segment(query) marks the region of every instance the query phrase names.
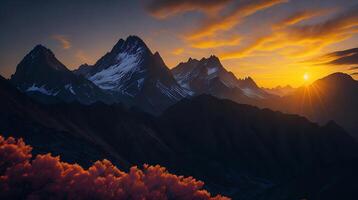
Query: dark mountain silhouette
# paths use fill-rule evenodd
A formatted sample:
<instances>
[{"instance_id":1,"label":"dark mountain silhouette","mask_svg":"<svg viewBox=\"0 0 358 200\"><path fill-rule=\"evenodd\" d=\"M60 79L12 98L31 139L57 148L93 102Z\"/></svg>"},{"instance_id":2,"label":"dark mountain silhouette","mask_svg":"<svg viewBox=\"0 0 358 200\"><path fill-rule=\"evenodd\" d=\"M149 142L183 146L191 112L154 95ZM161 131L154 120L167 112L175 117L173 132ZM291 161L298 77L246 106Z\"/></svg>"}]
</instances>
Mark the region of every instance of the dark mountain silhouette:
<instances>
[{"instance_id":1,"label":"dark mountain silhouette","mask_svg":"<svg viewBox=\"0 0 358 200\"><path fill-rule=\"evenodd\" d=\"M293 94L284 97L273 101L269 101L265 102L266 106L272 109L290 113L295 113L304 116L313 121L318 122L323 124L328 122L329 120L333 120L345 128L350 134L356 138L358 138L358 108L355 103L358 102L358 81L355 80L347 74L341 73L335 73L316 81L310 85L298 88Z\"/></svg>"},{"instance_id":2,"label":"dark mountain silhouette","mask_svg":"<svg viewBox=\"0 0 358 200\"><path fill-rule=\"evenodd\" d=\"M40 104L36 102L15 88L15 87L2 77L0 77L0 108L1 112L0 117L0 132L6 136L22 137L32 144L37 147L35 153L44 153L51 149L51 152L64 158L70 162L79 162L86 166L90 165L90 162L101 158L105 156L113 157L98 146L95 141L84 140L81 136L67 129L67 125L59 122L54 116L54 115L47 111L48 107Z\"/></svg>"},{"instance_id":3,"label":"dark mountain silhouette","mask_svg":"<svg viewBox=\"0 0 358 200\"><path fill-rule=\"evenodd\" d=\"M289 115L271 111L266 109L262 110L251 106L238 104L228 100L222 100L206 95L201 95L192 99L184 99L171 107L160 116L156 117L133 110L129 110L119 105L108 105L101 103L89 105L83 105L76 103L68 104L44 105L34 102L25 95L21 93L4 79L0 80L0 132L4 134L19 137L23 137L40 152L51 152L56 155L60 154L65 161L77 162L86 166L92 161L104 158L108 158L123 168L133 165L146 163L166 166L174 173L193 176L205 181L212 192L219 192L240 199L253 199L258 195L295 178L299 174L319 168L329 167L343 161L356 158L358 145L342 128L332 122L324 126L320 126L296 115Z\"/></svg>"},{"instance_id":4,"label":"dark mountain silhouette","mask_svg":"<svg viewBox=\"0 0 358 200\"><path fill-rule=\"evenodd\" d=\"M0 105L1 115L0 132L7 136L23 137L41 153L46 152L51 152L57 155L61 155L66 161L80 163L86 167L93 161L107 157L111 159L116 163L124 167L130 166L134 163L144 163L142 160L150 161L152 158L156 160L169 160L163 156L166 152L166 147L157 140L155 132L144 124L151 119L144 114L136 115L136 112L130 112L119 104L107 105L103 103L95 103L90 106L77 103L66 104L62 103L50 105L43 105L35 102L25 95L21 93L4 79L2 78L0 83L1 87L0 96L2 97ZM151 148L153 152L146 154L145 152L147 148ZM127 160L123 158L125 157L134 160ZM155 157L150 155L155 153Z\"/></svg>"},{"instance_id":5,"label":"dark mountain silhouette","mask_svg":"<svg viewBox=\"0 0 358 200\"><path fill-rule=\"evenodd\" d=\"M226 70L222 65L219 59L215 56L211 56L211 57L198 60L190 58L187 62L181 63L179 65L172 69L174 76L180 85L189 91L193 95L210 94L220 98L228 98L243 103L249 102L252 99L264 99L270 97L270 95L258 87L251 77L248 77L244 79L237 79L233 73Z\"/></svg>"},{"instance_id":6,"label":"dark mountain silhouette","mask_svg":"<svg viewBox=\"0 0 358 200\"><path fill-rule=\"evenodd\" d=\"M158 52L153 54L143 41L138 36L129 36L126 40L120 39L111 51L98 60L93 66L83 66L73 72L83 76L90 80L102 89L107 90L115 94L127 97L131 103L147 111L156 113L163 110L187 95L187 94L177 83Z\"/></svg>"},{"instance_id":7,"label":"dark mountain silhouette","mask_svg":"<svg viewBox=\"0 0 358 200\"><path fill-rule=\"evenodd\" d=\"M358 174L357 170L358 164L358 159L343 161L330 166L307 171L299 175L294 179L276 186L255 197L255 199L262 200L284 200L301 199L334 200L339 199L350 200L354 200L358 197L357 184L357 180Z\"/></svg>"},{"instance_id":8,"label":"dark mountain silhouette","mask_svg":"<svg viewBox=\"0 0 358 200\"><path fill-rule=\"evenodd\" d=\"M49 49L41 45L37 45L31 52L27 54L17 66L15 74L11 76L11 82L22 91L30 95L43 102L50 103L61 101L69 102L78 101L85 104L89 104L97 101L101 101L109 103L113 101L110 95L106 93L96 86L96 85L80 76L75 75L62 64Z\"/></svg>"},{"instance_id":9,"label":"dark mountain silhouette","mask_svg":"<svg viewBox=\"0 0 358 200\"><path fill-rule=\"evenodd\" d=\"M341 128L333 122L321 127L308 121L304 118L296 115L288 115L266 109L262 110L251 106L237 104L228 100L221 100L208 96L200 96L191 100L183 100L167 110L161 117L163 127L170 129L170 133L163 136L170 147L178 154L183 155L191 164L187 170L193 170L192 174L198 174L211 180L215 180L214 183L220 183L230 188L236 188L231 195L240 199L250 199L244 191L243 187L249 190L256 188L252 195L260 190L264 190L272 184L285 182L292 179L295 175L323 167L356 156L357 152L356 142ZM228 180L222 177L230 177ZM246 182L243 177L247 177ZM266 182L262 180L271 180ZM209 173L213 171L217 173Z\"/></svg>"}]
</instances>

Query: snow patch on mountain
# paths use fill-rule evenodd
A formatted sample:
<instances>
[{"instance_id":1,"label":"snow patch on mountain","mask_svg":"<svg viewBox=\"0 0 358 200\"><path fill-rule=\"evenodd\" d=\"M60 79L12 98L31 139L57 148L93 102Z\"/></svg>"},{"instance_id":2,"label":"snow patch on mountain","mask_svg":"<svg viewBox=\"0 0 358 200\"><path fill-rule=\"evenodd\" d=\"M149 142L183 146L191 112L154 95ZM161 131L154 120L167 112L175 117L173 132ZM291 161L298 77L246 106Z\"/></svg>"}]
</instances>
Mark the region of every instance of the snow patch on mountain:
<instances>
[{"instance_id":1,"label":"snow patch on mountain","mask_svg":"<svg viewBox=\"0 0 358 200\"><path fill-rule=\"evenodd\" d=\"M102 89L109 90L121 90L121 83L126 80L129 80L134 73L140 71L139 67L142 60L140 55L143 49L139 48L138 47L136 54L134 54L122 53L118 54L117 59L118 63L107 68L93 75L93 76L89 77L89 81L90 80Z\"/></svg>"},{"instance_id":2,"label":"snow patch on mountain","mask_svg":"<svg viewBox=\"0 0 358 200\"><path fill-rule=\"evenodd\" d=\"M137 87L140 89L143 87L144 81L146 79L142 78L138 80L137 81Z\"/></svg>"},{"instance_id":3,"label":"snow patch on mountain","mask_svg":"<svg viewBox=\"0 0 358 200\"><path fill-rule=\"evenodd\" d=\"M216 67L210 67L209 69L208 67L207 74L209 76L217 72L218 72L219 69Z\"/></svg>"},{"instance_id":4,"label":"snow patch on mountain","mask_svg":"<svg viewBox=\"0 0 358 200\"><path fill-rule=\"evenodd\" d=\"M65 89L69 90L73 95L76 95L75 90L74 92L73 88L71 84L67 84L66 86L65 84Z\"/></svg>"},{"instance_id":5,"label":"snow patch on mountain","mask_svg":"<svg viewBox=\"0 0 358 200\"><path fill-rule=\"evenodd\" d=\"M39 87L35 85L37 84L34 84L31 86L27 89L26 88L26 92L39 92L46 95L51 96L55 96L59 93L58 92L54 92L46 89L46 85L41 86Z\"/></svg>"},{"instance_id":6,"label":"snow patch on mountain","mask_svg":"<svg viewBox=\"0 0 358 200\"><path fill-rule=\"evenodd\" d=\"M176 101L177 101L186 96L187 96L188 93L183 90L182 88L175 86L168 87L162 83L158 80L156 83L156 87L164 94L170 98ZM179 97L178 95L179 93Z\"/></svg>"},{"instance_id":7,"label":"snow patch on mountain","mask_svg":"<svg viewBox=\"0 0 358 200\"><path fill-rule=\"evenodd\" d=\"M246 96L250 97L251 98L257 98L264 99L264 98L259 92L254 90L255 89L247 88L243 88L242 90Z\"/></svg>"}]
</instances>

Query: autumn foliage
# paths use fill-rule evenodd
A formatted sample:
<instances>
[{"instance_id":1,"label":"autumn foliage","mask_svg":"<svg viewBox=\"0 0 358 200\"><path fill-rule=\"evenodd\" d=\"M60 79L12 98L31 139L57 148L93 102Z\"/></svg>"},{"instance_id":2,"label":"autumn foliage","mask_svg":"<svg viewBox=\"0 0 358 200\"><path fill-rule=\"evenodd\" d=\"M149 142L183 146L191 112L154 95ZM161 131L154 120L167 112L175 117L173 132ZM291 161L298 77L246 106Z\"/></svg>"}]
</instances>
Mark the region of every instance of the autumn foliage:
<instances>
[{"instance_id":1,"label":"autumn foliage","mask_svg":"<svg viewBox=\"0 0 358 200\"><path fill-rule=\"evenodd\" d=\"M137 200L186 199L205 199L220 200L229 198L220 196L212 197L207 191L202 189L204 183L196 180L191 177L187 178L170 174L165 168L158 166L152 166L144 165L142 170L133 166L128 173L122 171L117 168L108 160L98 161L86 170L79 165L61 162L59 157L54 157L50 154L42 155L37 155L34 159L31 153L32 148L21 139L10 138L6 139L0 136L0 199L107 199L132 199Z\"/></svg>"}]
</instances>

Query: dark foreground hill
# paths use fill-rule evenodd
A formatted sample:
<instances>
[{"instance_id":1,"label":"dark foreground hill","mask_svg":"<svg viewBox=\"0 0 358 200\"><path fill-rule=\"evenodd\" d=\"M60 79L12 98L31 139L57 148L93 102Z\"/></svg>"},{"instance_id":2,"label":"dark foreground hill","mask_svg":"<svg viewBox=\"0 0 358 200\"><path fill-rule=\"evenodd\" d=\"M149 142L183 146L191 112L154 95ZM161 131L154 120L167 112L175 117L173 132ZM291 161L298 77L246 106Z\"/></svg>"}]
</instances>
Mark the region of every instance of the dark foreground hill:
<instances>
[{"instance_id":1,"label":"dark foreground hill","mask_svg":"<svg viewBox=\"0 0 358 200\"><path fill-rule=\"evenodd\" d=\"M100 103L90 105L68 104L43 105L34 102L2 78L0 82L0 133L25 138L39 152L51 152L56 155L61 155L65 161L76 162L87 166L95 160L106 158L111 160L123 169L127 169L130 165L155 164L166 166L174 173L193 176L205 181L210 191L219 192L237 199L255 199L261 196L279 200L278 196L288 199L293 195L297 196L306 195L308 199L312 199L324 189L340 198L334 191L335 187L324 187L324 184L305 188L300 191L291 190L303 180L337 184L341 187L356 188L357 183L351 182L355 176L341 176L343 180L327 180L325 176L300 176L323 169L332 174L351 173L345 168L351 166L348 161L353 160L357 157L358 145L345 131L333 122L320 126L296 115L289 115L239 104L226 100L220 100L208 95L201 95L190 100L185 99L172 106L159 117L155 117L133 110L129 110L119 105L108 105ZM344 166L337 165L337 163L349 163ZM354 190L343 190L350 193Z\"/></svg>"}]
</instances>

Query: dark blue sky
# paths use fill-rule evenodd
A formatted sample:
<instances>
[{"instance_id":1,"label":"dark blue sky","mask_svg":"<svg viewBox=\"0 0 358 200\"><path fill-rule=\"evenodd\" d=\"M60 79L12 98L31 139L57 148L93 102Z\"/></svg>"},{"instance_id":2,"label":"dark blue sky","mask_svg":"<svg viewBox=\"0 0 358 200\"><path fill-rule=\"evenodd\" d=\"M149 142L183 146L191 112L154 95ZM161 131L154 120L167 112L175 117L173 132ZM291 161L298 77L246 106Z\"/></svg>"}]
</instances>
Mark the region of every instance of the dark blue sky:
<instances>
[{"instance_id":1,"label":"dark blue sky","mask_svg":"<svg viewBox=\"0 0 358 200\"><path fill-rule=\"evenodd\" d=\"M42 44L50 48L67 67L73 69L85 62L92 64L107 51L121 38L125 38L129 35L139 35L153 51L159 51L170 68L191 57L199 58L216 54L222 59L225 66L239 77L251 75L262 85L269 86L284 84L300 85L302 81L301 75L308 72L314 79L334 71L344 71L348 68L333 66L312 67L312 63L302 65L302 61L317 57L329 52L357 47L358 41L357 33L358 15L357 2L353 0L328 0L324 1L312 0L206 0L135 0L129 1L114 0L0 0L0 74L8 78L15 70L16 66L23 56L37 44ZM329 23L338 30L334 33Z\"/></svg>"}]
</instances>

